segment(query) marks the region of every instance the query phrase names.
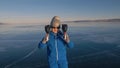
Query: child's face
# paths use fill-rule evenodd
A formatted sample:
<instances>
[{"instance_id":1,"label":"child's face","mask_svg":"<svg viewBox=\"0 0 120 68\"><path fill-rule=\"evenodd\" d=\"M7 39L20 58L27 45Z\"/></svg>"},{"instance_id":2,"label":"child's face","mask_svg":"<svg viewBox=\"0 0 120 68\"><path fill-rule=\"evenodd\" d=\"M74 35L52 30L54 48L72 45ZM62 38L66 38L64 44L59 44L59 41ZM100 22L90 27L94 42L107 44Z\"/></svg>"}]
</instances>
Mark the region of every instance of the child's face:
<instances>
[{"instance_id":1,"label":"child's face","mask_svg":"<svg viewBox=\"0 0 120 68\"><path fill-rule=\"evenodd\" d=\"M52 27L52 32L57 33L59 29L59 27Z\"/></svg>"}]
</instances>

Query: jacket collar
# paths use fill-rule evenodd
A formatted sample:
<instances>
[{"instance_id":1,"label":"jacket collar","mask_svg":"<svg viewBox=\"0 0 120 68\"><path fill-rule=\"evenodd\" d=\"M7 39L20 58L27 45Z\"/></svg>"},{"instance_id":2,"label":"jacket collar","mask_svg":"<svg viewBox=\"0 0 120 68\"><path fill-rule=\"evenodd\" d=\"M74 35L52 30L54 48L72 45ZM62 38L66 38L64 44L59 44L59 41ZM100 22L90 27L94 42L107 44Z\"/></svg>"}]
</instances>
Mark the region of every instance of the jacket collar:
<instances>
[{"instance_id":1,"label":"jacket collar","mask_svg":"<svg viewBox=\"0 0 120 68\"><path fill-rule=\"evenodd\" d=\"M56 35L55 33L51 31L50 34L50 35L60 37L64 36L63 35L63 34L60 30Z\"/></svg>"}]
</instances>

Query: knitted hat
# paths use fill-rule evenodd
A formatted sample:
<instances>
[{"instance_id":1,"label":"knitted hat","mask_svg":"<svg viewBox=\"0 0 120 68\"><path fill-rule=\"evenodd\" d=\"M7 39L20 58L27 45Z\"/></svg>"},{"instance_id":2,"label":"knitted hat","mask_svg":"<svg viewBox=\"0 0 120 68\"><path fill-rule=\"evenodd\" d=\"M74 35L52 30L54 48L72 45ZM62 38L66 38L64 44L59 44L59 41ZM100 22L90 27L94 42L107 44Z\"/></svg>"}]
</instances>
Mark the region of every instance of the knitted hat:
<instances>
[{"instance_id":1,"label":"knitted hat","mask_svg":"<svg viewBox=\"0 0 120 68\"><path fill-rule=\"evenodd\" d=\"M60 17L58 16L54 16L51 21L50 26L53 27L59 27L60 25Z\"/></svg>"}]
</instances>

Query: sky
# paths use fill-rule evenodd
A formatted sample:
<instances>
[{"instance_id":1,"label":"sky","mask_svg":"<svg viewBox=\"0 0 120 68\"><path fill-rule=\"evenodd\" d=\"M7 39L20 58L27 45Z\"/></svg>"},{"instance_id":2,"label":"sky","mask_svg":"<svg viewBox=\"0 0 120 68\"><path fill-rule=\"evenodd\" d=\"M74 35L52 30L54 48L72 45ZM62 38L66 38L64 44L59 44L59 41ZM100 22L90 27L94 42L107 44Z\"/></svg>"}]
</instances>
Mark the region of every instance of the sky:
<instances>
[{"instance_id":1,"label":"sky","mask_svg":"<svg viewBox=\"0 0 120 68\"><path fill-rule=\"evenodd\" d=\"M62 21L66 21L83 20L100 19L119 18L120 18L120 0L0 0L0 22L7 23L38 23L49 22L53 16L60 16L60 17Z\"/></svg>"}]
</instances>

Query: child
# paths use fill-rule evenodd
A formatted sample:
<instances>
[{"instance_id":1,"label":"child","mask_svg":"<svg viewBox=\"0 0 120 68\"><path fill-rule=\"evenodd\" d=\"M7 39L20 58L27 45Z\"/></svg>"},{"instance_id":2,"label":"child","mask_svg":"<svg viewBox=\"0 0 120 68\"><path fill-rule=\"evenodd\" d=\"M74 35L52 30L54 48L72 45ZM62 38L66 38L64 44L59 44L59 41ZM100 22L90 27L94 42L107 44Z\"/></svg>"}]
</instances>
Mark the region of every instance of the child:
<instances>
[{"instance_id":1,"label":"child","mask_svg":"<svg viewBox=\"0 0 120 68\"><path fill-rule=\"evenodd\" d=\"M72 48L73 47L73 43L71 42L67 33L65 33L63 34L60 30L60 18L58 16L54 16L50 24L50 32L47 32L46 36L41 40L43 41L40 41L38 48L39 46L39 48L47 46L47 53L48 57L47 55L48 58L49 68L68 68L68 64L66 54L66 47Z\"/></svg>"}]
</instances>

